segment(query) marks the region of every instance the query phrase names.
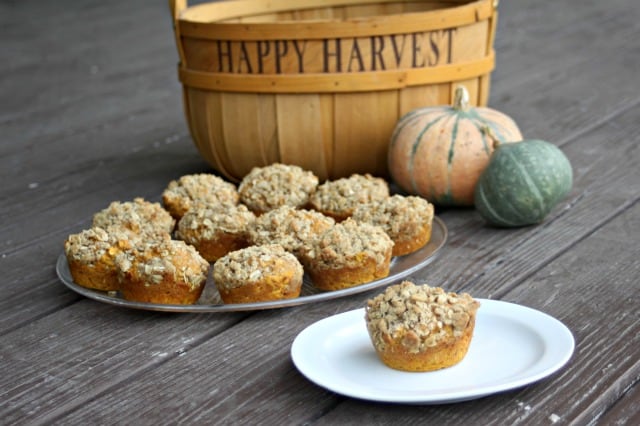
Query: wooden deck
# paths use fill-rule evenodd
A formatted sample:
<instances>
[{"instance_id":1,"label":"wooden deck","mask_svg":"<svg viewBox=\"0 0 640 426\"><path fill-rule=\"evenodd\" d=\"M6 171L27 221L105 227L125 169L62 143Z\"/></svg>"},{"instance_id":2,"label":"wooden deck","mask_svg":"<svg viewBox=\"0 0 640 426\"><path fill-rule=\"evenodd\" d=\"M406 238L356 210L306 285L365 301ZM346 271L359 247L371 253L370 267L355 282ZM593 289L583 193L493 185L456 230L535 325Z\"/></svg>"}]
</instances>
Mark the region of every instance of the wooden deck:
<instances>
[{"instance_id":1,"label":"wooden deck","mask_svg":"<svg viewBox=\"0 0 640 426\"><path fill-rule=\"evenodd\" d=\"M92 215L113 200L127 200L139 196L156 201L169 180L184 174L210 170L196 152L185 123L176 68L177 59L168 7L164 1L0 1L0 268L3 278L0 305L0 420L2 424L497 424L640 424L640 290L640 204L640 8L635 0L502 0L496 44L497 67L493 75L490 105L513 116L526 136L545 139L559 145L574 165L574 186L568 198L539 226L508 230L489 229L473 209L437 210L449 229L449 241L438 259L412 278L482 297L523 304L554 316L569 327L577 341L574 355L564 368L540 382L511 391L463 403L429 406L374 403L341 396L310 383L292 364L289 349L295 336L314 321L363 306L370 293L309 305L268 311L215 314L169 314L125 309L87 299L67 289L56 277L55 263L67 235L89 227Z\"/></svg>"}]
</instances>

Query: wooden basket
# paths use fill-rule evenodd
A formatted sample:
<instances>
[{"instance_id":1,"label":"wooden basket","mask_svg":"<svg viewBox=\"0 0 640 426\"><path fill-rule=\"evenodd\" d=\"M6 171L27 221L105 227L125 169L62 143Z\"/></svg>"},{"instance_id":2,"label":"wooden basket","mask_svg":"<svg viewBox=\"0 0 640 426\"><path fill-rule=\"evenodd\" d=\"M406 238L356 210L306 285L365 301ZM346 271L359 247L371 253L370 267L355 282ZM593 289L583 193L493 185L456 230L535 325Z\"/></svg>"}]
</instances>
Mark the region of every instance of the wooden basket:
<instances>
[{"instance_id":1,"label":"wooden basket","mask_svg":"<svg viewBox=\"0 0 640 426\"><path fill-rule=\"evenodd\" d=\"M183 85L185 113L191 134L200 153L215 169L231 180L238 181L254 167L279 162L298 165L315 172L321 180L368 172L380 176L387 176L387 146L397 120L408 111L421 106L450 104L456 84L465 84L474 105L485 105L488 100L491 71L494 66L493 44L496 26L497 0L261 0L220 1L187 7L187 0L170 0L179 59L178 75Z\"/></svg>"}]
</instances>

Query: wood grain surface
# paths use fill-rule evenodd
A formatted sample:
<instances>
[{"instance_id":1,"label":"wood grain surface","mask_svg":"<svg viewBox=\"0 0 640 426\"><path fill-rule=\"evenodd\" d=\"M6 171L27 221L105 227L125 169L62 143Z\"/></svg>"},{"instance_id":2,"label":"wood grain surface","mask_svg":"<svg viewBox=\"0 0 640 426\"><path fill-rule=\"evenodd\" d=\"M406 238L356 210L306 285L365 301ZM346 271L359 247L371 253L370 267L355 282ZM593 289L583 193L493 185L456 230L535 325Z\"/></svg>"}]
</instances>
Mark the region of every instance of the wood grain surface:
<instances>
[{"instance_id":1,"label":"wood grain surface","mask_svg":"<svg viewBox=\"0 0 640 426\"><path fill-rule=\"evenodd\" d=\"M316 304L270 311L216 314L168 314L124 309L89 300L68 290L56 277L55 264L66 236L90 226L92 214L115 200L127 200L140 196L156 202L168 182L184 174L212 171L199 155L186 126L176 67L178 58L167 1L51 1L0 1L0 268L3 277L0 309L0 424L306 424L310 425L465 424L638 424L640 420L640 319L639 314L640 238L640 9L634 0L502 1L495 44L497 66L492 76L489 105L514 117L525 137L545 139L562 148L574 167L574 186L568 197L538 226L506 230L487 227L474 209L437 209L449 229L449 241L436 261L410 278L480 297L515 302L548 313L568 325L576 340L576 350L568 365L550 377L526 387L464 403L430 406L382 404L347 398L322 389L304 378L293 365L288 351L299 331L321 318L363 306L372 292ZM320 162L323 153L312 154Z\"/></svg>"}]
</instances>

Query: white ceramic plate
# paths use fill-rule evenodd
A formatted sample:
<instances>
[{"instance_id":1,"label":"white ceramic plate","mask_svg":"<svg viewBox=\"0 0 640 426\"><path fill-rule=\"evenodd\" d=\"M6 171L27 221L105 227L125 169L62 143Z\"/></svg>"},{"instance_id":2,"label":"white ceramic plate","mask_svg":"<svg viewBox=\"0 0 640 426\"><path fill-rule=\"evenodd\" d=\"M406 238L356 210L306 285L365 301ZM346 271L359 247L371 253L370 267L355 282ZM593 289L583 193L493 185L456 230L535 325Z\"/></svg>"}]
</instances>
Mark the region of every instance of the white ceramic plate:
<instances>
[{"instance_id":1,"label":"white ceramic plate","mask_svg":"<svg viewBox=\"0 0 640 426\"><path fill-rule=\"evenodd\" d=\"M372 401L413 404L430 404L449 403L473 399L523 386L539 380L555 372L569 360L574 350L574 339L568 328L555 318L536 310L515 304L479 298L481 305L477 314L474 334L467 356L457 365L439 371L419 373L398 371L385 366L377 357L366 329L363 309L354 310L323 319L304 329L295 339L291 348L292 360L300 372L317 385L342 395Z\"/></svg>"},{"instance_id":2,"label":"white ceramic plate","mask_svg":"<svg viewBox=\"0 0 640 426\"><path fill-rule=\"evenodd\" d=\"M391 262L389 276L350 288L333 291L322 291L316 288L309 277L305 275L302 291L299 297L292 299L252 303L232 304L223 304L217 291L215 284L210 275L200 300L195 305L172 305L136 302L125 300L116 292L104 292L90 289L80 286L74 282L69 269L65 254L60 254L56 263L56 271L59 278L68 288L84 296L94 300L123 307L146 310L176 312L207 313L272 309L305 304L340 298L379 288L399 281L403 278L425 267L435 259L447 241L448 231L443 221L437 216L433 218L431 239L425 246L414 252L404 256L394 257Z\"/></svg>"}]
</instances>

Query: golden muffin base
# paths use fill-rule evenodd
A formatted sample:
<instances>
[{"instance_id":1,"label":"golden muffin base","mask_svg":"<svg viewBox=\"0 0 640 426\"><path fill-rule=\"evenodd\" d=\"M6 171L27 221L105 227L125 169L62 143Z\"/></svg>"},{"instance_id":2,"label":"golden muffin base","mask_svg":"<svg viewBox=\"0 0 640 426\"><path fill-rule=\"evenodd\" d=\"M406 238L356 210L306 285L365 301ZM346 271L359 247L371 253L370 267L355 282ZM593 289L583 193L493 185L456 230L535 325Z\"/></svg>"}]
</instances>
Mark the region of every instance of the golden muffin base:
<instances>
[{"instance_id":1,"label":"golden muffin base","mask_svg":"<svg viewBox=\"0 0 640 426\"><path fill-rule=\"evenodd\" d=\"M386 277L390 274L391 248L386 254L383 262L379 264L373 258L366 258L360 265L353 267L342 267L338 266L331 268L324 267L320 268L312 264L307 263L307 271L312 280L315 287L321 290L332 291L354 287L365 283Z\"/></svg>"},{"instance_id":2,"label":"golden muffin base","mask_svg":"<svg viewBox=\"0 0 640 426\"><path fill-rule=\"evenodd\" d=\"M392 256L403 256L414 252L425 246L430 241L432 232L432 224L428 223L423 225L415 234L402 236L394 239L394 244L392 254Z\"/></svg>"},{"instance_id":3,"label":"golden muffin base","mask_svg":"<svg viewBox=\"0 0 640 426\"><path fill-rule=\"evenodd\" d=\"M218 233L214 238L209 240L191 241L190 242L196 249L204 259L210 262L214 262L220 258L233 251L248 247L250 244L246 236L237 234L225 233Z\"/></svg>"},{"instance_id":4,"label":"golden muffin base","mask_svg":"<svg viewBox=\"0 0 640 426\"><path fill-rule=\"evenodd\" d=\"M225 304L244 303L251 303L287 299L291 299L299 297L303 282L302 277L296 277L293 268L289 273L283 273L275 275L270 275L259 281L248 282L241 286L228 289L218 287L218 291L222 299Z\"/></svg>"},{"instance_id":5,"label":"golden muffin base","mask_svg":"<svg viewBox=\"0 0 640 426\"><path fill-rule=\"evenodd\" d=\"M116 291L120 288L117 269L111 260L102 261L89 265L82 262L72 260L68 258L68 264L70 273L75 283L83 287L95 290L104 291Z\"/></svg>"},{"instance_id":6,"label":"golden muffin base","mask_svg":"<svg viewBox=\"0 0 640 426\"><path fill-rule=\"evenodd\" d=\"M187 283L173 280L170 275L165 275L163 281L157 284L148 284L144 281L128 277L124 278L121 283L120 288L122 296L125 300L147 303L164 304L178 304L182 305L195 304L200 297L206 283L206 279L202 281L200 285L193 288Z\"/></svg>"},{"instance_id":7,"label":"golden muffin base","mask_svg":"<svg viewBox=\"0 0 640 426\"><path fill-rule=\"evenodd\" d=\"M338 223L342 222L351 217L353 213L353 209L348 211L344 211L340 212L336 211L324 210L316 206L310 204L310 208L315 210L324 215L333 219Z\"/></svg>"},{"instance_id":8,"label":"golden muffin base","mask_svg":"<svg viewBox=\"0 0 640 426\"><path fill-rule=\"evenodd\" d=\"M475 315L471 320L461 336L457 338L452 337L452 327L447 327L447 332L451 334L450 338L440 343L421 352L415 353L409 352L402 344L402 337L388 341L384 350L380 350L376 347L376 352L383 363L389 367L398 370L412 372L424 372L433 371L453 366L458 363L464 358L468 351L473 334L475 323Z\"/></svg>"}]
</instances>

